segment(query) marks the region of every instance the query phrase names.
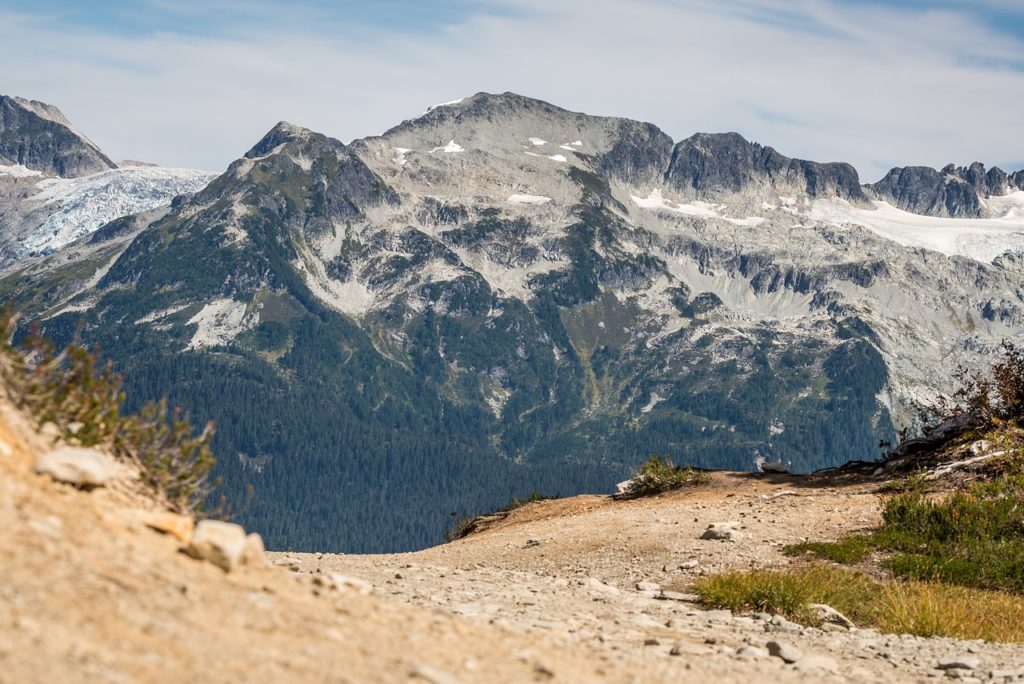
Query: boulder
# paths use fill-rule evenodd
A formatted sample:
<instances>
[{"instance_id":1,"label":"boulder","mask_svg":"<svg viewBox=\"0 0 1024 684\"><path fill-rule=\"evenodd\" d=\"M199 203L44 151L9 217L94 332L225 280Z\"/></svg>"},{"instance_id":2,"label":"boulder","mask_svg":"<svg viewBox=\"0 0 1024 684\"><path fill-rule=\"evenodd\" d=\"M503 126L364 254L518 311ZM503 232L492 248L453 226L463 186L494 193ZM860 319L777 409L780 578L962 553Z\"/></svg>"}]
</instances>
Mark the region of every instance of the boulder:
<instances>
[{"instance_id":1,"label":"boulder","mask_svg":"<svg viewBox=\"0 0 1024 684\"><path fill-rule=\"evenodd\" d=\"M247 545L247 538L244 528L236 524L211 520L202 520L196 527L185 550L187 554L195 558L209 562L221 568L226 572L230 572L240 564Z\"/></svg>"},{"instance_id":2,"label":"boulder","mask_svg":"<svg viewBox=\"0 0 1024 684\"><path fill-rule=\"evenodd\" d=\"M734 521L711 523L699 539L708 540L718 540L733 541L744 538L744 534L741 531L742 524Z\"/></svg>"},{"instance_id":3,"label":"boulder","mask_svg":"<svg viewBox=\"0 0 1024 684\"><path fill-rule=\"evenodd\" d=\"M788 474L789 472L788 468L781 462L777 461L773 461L769 462L764 462L759 465L762 473L784 474Z\"/></svg>"},{"instance_id":4,"label":"boulder","mask_svg":"<svg viewBox=\"0 0 1024 684\"><path fill-rule=\"evenodd\" d=\"M261 536L257 533L249 533L246 538L241 560L242 564L253 566L264 566L269 565L265 552L265 546Z\"/></svg>"},{"instance_id":5,"label":"boulder","mask_svg":"<svg viewBox=\"0 0 1024 684\"><path fill-rule=\"evenodd\" d=\"M105 485L119 473L118 463L110 456L94 449L78 447L60 447L39 456L34 465L34 471L39 474L45 474L57 481L85 488L91 488Z\"/></svg>"}]
</instances>

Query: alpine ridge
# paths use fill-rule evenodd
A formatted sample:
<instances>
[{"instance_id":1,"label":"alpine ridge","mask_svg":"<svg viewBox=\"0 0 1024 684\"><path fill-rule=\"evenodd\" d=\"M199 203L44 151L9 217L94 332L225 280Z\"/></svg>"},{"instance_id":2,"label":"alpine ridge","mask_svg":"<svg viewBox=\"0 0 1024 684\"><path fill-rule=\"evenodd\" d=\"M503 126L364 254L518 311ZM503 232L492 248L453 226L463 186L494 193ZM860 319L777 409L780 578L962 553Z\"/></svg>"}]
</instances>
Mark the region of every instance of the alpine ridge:
<instances>
[{"instance_id":1,"label":"alpine ridge","mask_svg":"<svg viewBox=\"0 0 1024 684\"><path fill-rule=\"evenodd\" d=\"M80 332L119 364L133 398L168 396L200 418L217 420L222 490L240 521L262 533L270 546L355 551L404 550L436 542L452 516L490 510L519 495L606 491L652 452L703 467L750 469L766 459L800 472L878 456L877 444L911 419L910 400L945 388L956 363L979 368L1005 338L1019 340L1024 319L1024 196L1017 176L968 169L947 184L970 187L982 213L961 202L910 200L918 181L864 187L851 165L793 159L735 134L698 134L677 143L651 123L574 113L518 94L480 94L429 110L378 135L347 144L283 121L201 190L108 224L53 253L20 257L0 286L59 340Z\"/></svg>"}]
</instances>

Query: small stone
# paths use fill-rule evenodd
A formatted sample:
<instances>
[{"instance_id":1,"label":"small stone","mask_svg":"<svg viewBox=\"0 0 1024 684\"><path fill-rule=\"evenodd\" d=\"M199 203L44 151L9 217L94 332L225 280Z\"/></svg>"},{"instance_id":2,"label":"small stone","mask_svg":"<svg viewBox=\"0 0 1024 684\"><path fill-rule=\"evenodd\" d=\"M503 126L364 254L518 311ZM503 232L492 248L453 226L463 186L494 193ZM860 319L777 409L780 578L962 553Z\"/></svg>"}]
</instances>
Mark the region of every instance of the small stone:
<instances>
[{"instance_id":1,"label":"small stone","mask_svg":"<svg viewBox=\"0 0 1024 684\"><path fill-rule=\"evenodd\" d=\"M699 565L699 561L695 559L691 559L680 564L679 568L683 570L695 569Z\"/></svg>"},{"instance_id":2,"label":"small stone","mask_svg":"<svg viewBox=\"0 0 1024 684\"><path fill-rule=\"evenodd\" d=\"M940 661L935 668L942 670L954 670L956 669L971 670L977 669L980 665L980 659L972 655L966 655L964 656L951 658Z\"/></svg>"},{"instance_id":3,"label":"small stone","mask_svg":"<svg viewBox=\"0 0 1024 684\"><path fill-rule=\"evenodd\" d=\"M524 549L533 548L541 545L541 541L537 539L529 539L523 547Z\"/></svg>"},{"instance_id":4,"label":"small stone","mask_svg":"<svg viewBox=\"0 0 1024 684\"><path fill-rule=\"evenodd\" d=\"M38 474L44 474L59 482L87 488L102 486L118 474L118 465L113 458L94 449L75 447L62 447L39 456L34 465L34 471Z\"/></svg>"},{"instance_id":5,"label":"small stone","mask_svg":"<svg viewBox=\"0 0 1024 684\"><path fill-rule=\"evenodd\" d=\"M765 645L770 655L781 659L787 663L795 663L803 657L802 652L790 645L774 641L770 641Z\"/></svg>"},{"instance_id":6,"label":"small stone","mask_svg":"<svg viewBox=\"0 0 1024 684\"><path fill-rule=\"evenodd\" d=\"M847 629L851 629L855 627L854 623L837 610L825 604L810 604L809 608L815 612L817 618L824 623L829 623L841 626Z\"/></svg>"},{"instance_id":7,"label":"small stone","mask_svg":"<svg viewBox=\"0 0 1024 684\"><path fill-rule=\"evenodd\" d=\"M167 511L160 511L146 514L143 519L143 523L148 527L161 533L175 537L182 543L186 543L190 540L196 523L191 516L182 515Z\"/></svg>"},{"instance_id":8,"label":"small stone","mask_svg":"<svg viewBox=\"0 0 1024 684\"><path fill-rule=\"evenodd\" d=\"M688 603L699 603L700 599L699 595L690 593L685 593L662 590L657 598L667 600L671 600Z\"/></svg>"},{"instance_id":9,"label":"small stone","mask_svg":"<svg viewBox=\"0 0 1024 684\"><path fill-rule=\"evenodd\" d=\"M768 622L771 621L772 617L769 613L759 612L753 614L752 617L755 620Z\"/></svg>"},{"instance_id":10,"label":"small stone","mask_svg":"<svg viewBox=\"0 0 1024 684\"><path fill-rule=\"evenodd\" d=\"M654 638L648 638L644 640L644 646L656 646L660 645L659 640Z\"/></svg>"},{"instance_id":11,"label":"small stone","mask_svg":"<svg viewBox=\"0 0 1024 684\"><path fill-rule=\"evenodd\" d=\"M744 538L744 534L740 531L741 523L733 521L728 522L712 523L699 538L705 540L712 540L733 541Z\"/></svg>"},{"instance_id":12,"label":"small stone","mask_svg":"<svg viewBox=\"0 0 1024 684\"><path fill-rule=\"evenodd\" d=\"M744 659L757 659L766 658L770 655L768 651L759 647L751 645L745 645L736 650L736 657Z\"/></svg>"},{"instance_id":13,"label":"small stone","mask_svg":"<svg viewBox=\"0 0 1024 684\"><path fill-rule=\"evenodd\" d=\"M648 581L641 581L636 583L635 587L637 591L646 592L661 592L661 586L656 583Z\"/></svg>"},{"instance_id":14,"label":"small stone","mask_svg":"<svg viewBox=\"0 0 1024 684\"><path fill-rule=\"evenodd\" d=\"M247 540L244 528L236 524L212 520L203 520L196 526L185 552L192 557L212 563L228 573L238 566L246 547Z\"/></svg>"},{"instance_id":15,"label":"small stone","mask_svg":"<svg viewBox=\"0 0 1024 684\"><path fill-rule=\"evenodd\" d=\"M331 581L334 588L340 591L346 591L363 595L372 593L373 587L370 583L360 579L336 573L329 573L328 577Z\"/></svg>"},{"instance_id":16,"label":"small stone","mask_svg":"<svg viewBox=\"0 0 1024 684\"><path fill-rule=\"evenodd\" d=\"M668 655L675 656L679 656L684 654L684 648L682 642L678 641L673 643Z\"/></svg>"},{"instance_id":17,"label":"small stone","mask_svg":"<svg viewBox=\"0 0 1024 684\"><path fill-rule=\"evenodd\" d=\"M620 590L603 582L595 578L591 577L587 581L587 586L592 589L609 594L618 594Z\"/></svg>"},{"instance_id":18,"label":"small stone","mask_svg":"<svg viewBox=\"0 0 1024 684\"><path fill-rule=\"evenodd\" d=\"M241 561L244 565L260 567L268 565L268 561L265 552L265 546L261 536L257 533L251 533L246 536L245 545L242 555Z\"/></svg>"}]
</instances>

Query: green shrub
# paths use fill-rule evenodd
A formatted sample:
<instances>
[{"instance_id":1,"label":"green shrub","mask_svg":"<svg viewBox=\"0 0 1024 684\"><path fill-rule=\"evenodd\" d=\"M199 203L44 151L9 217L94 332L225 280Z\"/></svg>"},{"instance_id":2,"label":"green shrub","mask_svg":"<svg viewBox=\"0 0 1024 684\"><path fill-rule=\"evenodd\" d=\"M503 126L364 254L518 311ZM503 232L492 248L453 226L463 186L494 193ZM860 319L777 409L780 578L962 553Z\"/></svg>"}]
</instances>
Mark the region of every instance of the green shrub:
<instances>
[{"instance_id":1,"label":"green shrub","mask_svg":"<svg viewBox=\"0 0 1024 684\"><path fill-rule=\"evenodd\" d=\"M0 313L0 378L11 400L41 425L48 423L55 425L61 437L71 443L101 448L138 468L144 483L170 506L182 511L199 510L210 491L209 475L214 465L214 458L208 446L214 427L211 422L196 436L188 419L177 410L169 412L165 401L147 403L137 415L121 415L124 395L121 391L121 378L115 374L110 363L101 364L98 355L75 343L58 352L52 344L40 336L38 325L32 326L18 349L10 342L17 329L19 318L8 305Z\"/></svg>"},{"instance_id":2,"label":"green shrub","mask_svg":"<svg viewBox=\"0 0 1024 684\"><path fill-rule=\"evenodd\" d=\"M637 472L631 479L627 488L623 495L626 499L653 495L683 487L704 485L710 482L710 476L706 473L687 466L676 466L670 460L652 454L640 467Z\"/></svg>"}]
</instances>

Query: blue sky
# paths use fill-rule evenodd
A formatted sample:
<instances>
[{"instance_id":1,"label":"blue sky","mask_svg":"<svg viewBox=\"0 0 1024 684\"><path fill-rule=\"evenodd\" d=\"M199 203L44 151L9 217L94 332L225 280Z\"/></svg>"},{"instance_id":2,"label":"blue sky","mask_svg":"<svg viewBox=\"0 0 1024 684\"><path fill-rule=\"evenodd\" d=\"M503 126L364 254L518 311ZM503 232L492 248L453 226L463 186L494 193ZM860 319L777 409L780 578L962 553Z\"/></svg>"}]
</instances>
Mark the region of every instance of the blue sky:
<instances>
[{"instance_id":1,"label":"blue sky","mask_svg":"<svg viewBox=\"0 0 1024 684\"><path fill-rule=\"evenodd\" d=\"M0 40L14 60L0 70L0 91L52 102L115 158L140 158L170 165L222 169L281 118L345 140L375 134L435 103L483 91L517 91L570 109L651 120L676 139L701 131L735 130L794 157L853 162L869 182L893 165L983 162L1018 167L1024 159L1019 113L1024 110L1024 2L1018 0L931 1L809 0L391 0L202 0L0 0Z\"/></svg>"}]
</instances>

